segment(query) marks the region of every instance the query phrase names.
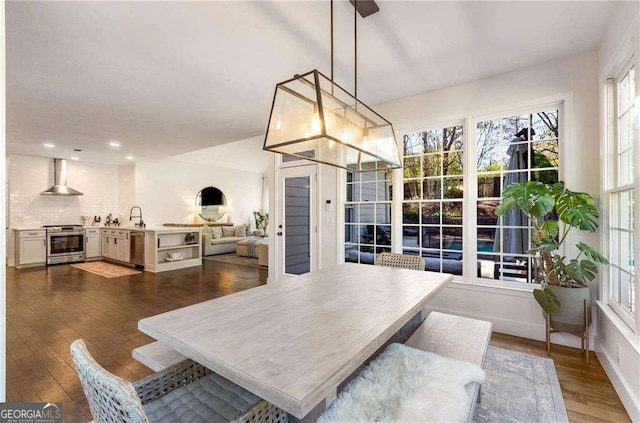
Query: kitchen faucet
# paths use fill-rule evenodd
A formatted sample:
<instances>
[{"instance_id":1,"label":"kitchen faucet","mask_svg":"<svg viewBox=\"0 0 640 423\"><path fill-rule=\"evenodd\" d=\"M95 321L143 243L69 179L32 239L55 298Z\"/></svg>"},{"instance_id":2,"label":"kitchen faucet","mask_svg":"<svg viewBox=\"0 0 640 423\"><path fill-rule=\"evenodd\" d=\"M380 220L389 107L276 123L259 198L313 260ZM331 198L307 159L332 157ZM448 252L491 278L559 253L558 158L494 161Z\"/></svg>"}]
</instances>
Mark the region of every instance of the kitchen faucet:
<instances>
[{"instance_id":1,"label":"kitchen faucet","mask_svg":"<svg viewBox=\"0 0 640 423\"><path fill-rule=\"evenodd\" d=\"M139 222L134 225L137 227L139 227L143 228L146 226L142 218L142 209L138 206L133 206L130 211L130 221L132 221L134 217L139 218ZM139 214L134 216L133 214L133 210L137 208L139 210Z\"/></svg>"}]
</instances>

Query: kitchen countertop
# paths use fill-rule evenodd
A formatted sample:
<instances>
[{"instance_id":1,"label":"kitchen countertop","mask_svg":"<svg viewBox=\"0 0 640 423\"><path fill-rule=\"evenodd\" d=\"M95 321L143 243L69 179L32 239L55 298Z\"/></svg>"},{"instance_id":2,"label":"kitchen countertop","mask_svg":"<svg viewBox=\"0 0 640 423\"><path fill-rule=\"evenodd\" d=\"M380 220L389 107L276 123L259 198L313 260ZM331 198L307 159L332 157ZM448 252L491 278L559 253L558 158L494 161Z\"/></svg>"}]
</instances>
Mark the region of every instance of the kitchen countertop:
<instances>
[{"instance_id":1,"label":"kitchen countertop","mask_svg":"<svg viewBox=\"0 0 640 423\"><path fill-rule=\"evenodd\" d=\"M149 232L166 233L189 232L197 232L203 229L199 227L176 227L154 226L149 226L145 228L139 228L131 226L124 227L110 226L89 226L84 229L105 229L135 231ZM15 225L10 229L17 231L24 231L43 230L42 225L32 224L27 224L23 225Z\"/></svg>"}]
</instances>

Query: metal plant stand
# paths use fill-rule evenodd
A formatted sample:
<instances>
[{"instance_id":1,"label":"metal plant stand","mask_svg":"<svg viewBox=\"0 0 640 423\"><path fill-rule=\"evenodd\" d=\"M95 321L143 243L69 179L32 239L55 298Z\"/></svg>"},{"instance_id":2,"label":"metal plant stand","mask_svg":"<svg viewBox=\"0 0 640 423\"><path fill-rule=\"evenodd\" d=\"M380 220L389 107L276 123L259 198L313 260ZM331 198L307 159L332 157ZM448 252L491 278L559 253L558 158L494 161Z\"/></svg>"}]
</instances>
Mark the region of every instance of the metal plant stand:
<instances>
[{"instance_id":1,"label":"metal plant stand","mask_svg":"<svg viewBox=\"0 0 640 423\"><path fill-rule=\"evenodd\" d=\"M590 312L589 301L584 299L584 323L585 331L581 333L565 332L577 336L581 338L581 352L586 352L586 364L589 365L589 334L590 320L589 316ZM553 329L551 326L551 319L549 314L545 314L546 320L546 339L547 353L550 357L551 353L551 333L559 333L563 331Z\"/></svg>"}]
</instances>

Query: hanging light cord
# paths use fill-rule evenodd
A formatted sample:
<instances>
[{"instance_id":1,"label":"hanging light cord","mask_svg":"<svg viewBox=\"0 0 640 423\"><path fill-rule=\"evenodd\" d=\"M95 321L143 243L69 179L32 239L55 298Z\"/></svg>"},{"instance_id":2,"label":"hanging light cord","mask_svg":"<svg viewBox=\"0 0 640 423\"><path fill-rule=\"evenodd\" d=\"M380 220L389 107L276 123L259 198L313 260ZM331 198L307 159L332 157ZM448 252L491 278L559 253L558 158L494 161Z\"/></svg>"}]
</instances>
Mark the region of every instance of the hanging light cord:
<instances>
[{"instance_id":1,"label":"hanging light cord","mask_svg":"<svg viewBox=\"0 0 640 423\"><path fill-rule=\"evenodd\" d=\"M334 79L334 30L333 9L333 0L331 0L330 3L330 18L331 38L330 36L331 42L330 48L331 52L331 80L333 83ZM332 88L333 90L333 86L332 84Z\"/></svg>"},{"instance_id":2,"label":"hanging light cord","mask_svg":"<svg viewBox=\"0 0 640 423\"><path fill-rule=\"evenodd\" d=\"M357 101L357 0L354 0L354 97Z\"/></svg>"}]
</instances>

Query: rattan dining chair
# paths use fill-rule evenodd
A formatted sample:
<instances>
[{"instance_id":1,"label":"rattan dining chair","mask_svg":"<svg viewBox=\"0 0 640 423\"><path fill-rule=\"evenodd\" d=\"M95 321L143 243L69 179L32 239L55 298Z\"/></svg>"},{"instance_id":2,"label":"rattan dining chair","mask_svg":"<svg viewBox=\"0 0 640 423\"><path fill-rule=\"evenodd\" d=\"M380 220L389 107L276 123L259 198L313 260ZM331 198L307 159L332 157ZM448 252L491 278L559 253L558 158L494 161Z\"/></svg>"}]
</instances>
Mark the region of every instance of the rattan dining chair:
<instances>
[{"instance_id":1,"label":"rattan dining chair","mask_svg":"<svg viewBox=\"0 0 640 423\"><path fill-rule=\"evenodd\" d=\"M71 355L95 422L106 423L188 422L192 423L207 422L286 423L288 419L287 413L193 361L188 359L149 376L133 384L107 371L93 359L82 340L77 340L71 344Z\"/></svg>"},{"instance_id":2,"label":"rattan dining chair","mask_svg":"<svg viewBox=\"0 0 640 423\"><path fill-rule=\"evenodd\" d=\"M402 268L414 270L425 270L425 263L421 256L417 256L383 252L377 255L375 262L375 265L380 266Z\"/></svg>"}]
</instances>

